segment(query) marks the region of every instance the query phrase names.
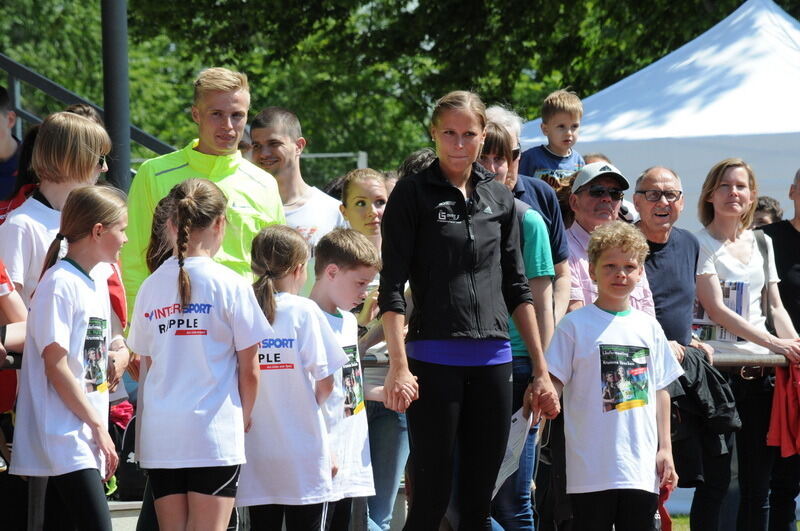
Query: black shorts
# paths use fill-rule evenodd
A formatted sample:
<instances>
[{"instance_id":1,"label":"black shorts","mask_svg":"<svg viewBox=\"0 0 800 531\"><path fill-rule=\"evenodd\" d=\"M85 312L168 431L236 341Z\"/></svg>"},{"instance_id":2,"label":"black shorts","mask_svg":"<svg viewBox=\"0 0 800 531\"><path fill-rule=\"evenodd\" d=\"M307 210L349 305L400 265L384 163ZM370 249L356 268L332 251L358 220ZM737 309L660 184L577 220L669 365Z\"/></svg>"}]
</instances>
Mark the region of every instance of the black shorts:
<instances>
[{"instance_id":1,"label":"black shorts","mask_svg":"<svg viewBox=\"0 0 800 531\"><path fill-rule=\"evenodd\" d=\"M154 500L166 496L176 494L186 494L190 492L223 497L235 497L237 490L240 471L240 465L233 465L229 466L185 468L173 469L147 469L147 474L151 484Z\"/></svg>"}]
</instances>

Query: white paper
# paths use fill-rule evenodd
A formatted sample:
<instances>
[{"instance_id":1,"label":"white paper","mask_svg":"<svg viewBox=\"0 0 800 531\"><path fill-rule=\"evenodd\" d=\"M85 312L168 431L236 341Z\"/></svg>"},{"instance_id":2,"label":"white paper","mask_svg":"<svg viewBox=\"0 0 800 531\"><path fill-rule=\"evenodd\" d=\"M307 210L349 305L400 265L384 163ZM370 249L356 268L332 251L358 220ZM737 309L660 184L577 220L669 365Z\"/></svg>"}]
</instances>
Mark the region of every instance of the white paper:
<instances>
[{"instance_id":1,"label":"white paper","mask_svg":"<svg viewBox=\"0 0 800 531\"><path fill-rule=\"evenodd\" d=\"M531 426L533 415L529 414L526 419L523 414L523 409L521 408L512 415L507 446L505 453L498 475L492 497L493 499L507 478L513 474L519 467L520 458Z\"/></svg>"}]
</instances>

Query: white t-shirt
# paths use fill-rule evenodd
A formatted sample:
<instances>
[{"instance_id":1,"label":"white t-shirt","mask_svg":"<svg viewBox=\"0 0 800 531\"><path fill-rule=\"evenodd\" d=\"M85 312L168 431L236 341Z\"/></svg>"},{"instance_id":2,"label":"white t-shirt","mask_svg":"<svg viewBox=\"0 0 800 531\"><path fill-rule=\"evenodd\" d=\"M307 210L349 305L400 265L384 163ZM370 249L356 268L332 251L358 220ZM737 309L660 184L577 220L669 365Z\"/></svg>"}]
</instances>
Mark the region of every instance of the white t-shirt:
<instances>
[{"instance_id":1,"label":"white t-shirt","mask_svg":"<svg viewBox=\"0 0 800 531\"><path fill-rule=\"evenodd\" d=\"M763 259L752 231L748 230L744 231L741 237L751 239L751 257L746 265L730 254L726 246L708 233L705 228L695 234L699 243L697 275L716 274L720 281L747 282L750 303L749 312L749 323L755 327L766 331L766 320L761 307L762 290L764 285L764 266ZM748 341L735 342L707 341L719 352L762 354L769 354L769 349ZM769 283L779 282L779 278L775 267L773 245L771 238L765 234L769 258Z\"/></svg>"},{"instance_id":2,"label":"white t-shirt","mask_svg":"<svg viewBox=\"0 0 800 531\"><path fill-rule=\"evenodd\" d=\"M568 493L581 493L615 489L637 489L657 493L656 456L658 447L656 391L662 389L684 372L672 355L662 329L655 318L633 308L624 315L612 315L593 304L566 315L559 324L546 353L549 372L563 382Z\"/></svg>"},{"instance_id":3,"label":"white t-shirt","mask_svg":"<svg viewBox=\"0 0 800 531\"><path fill-rule=\"evenodd\" d=\"M94 280L69 261L61 259L44 275L33 298L28 319L16 419L14 443L14 457L11 463L11 472L18 475L41 476L56 476L88 468L104 469L104 460L92 436L91 429L66 406L46 376L42 353L46 346L56 343L67 351L68 366L78 385L86 394L88 400L104 423L108 420L109 400L106 368L108 356L110 308L107 282Z\"/></svg>"},{"instance_id":4,"label":"white t-shirt","mask_svg":"<svg viewBox=\"0 0 800 531\"><path fill-rule=\"evenodd\" d=\"M344 228L348 226L340 210L340 202L317 188L312 186L310 198L301 207L291 210L284 209L287 225L299 231L309 245L309 260L307 268L309 273L306 283L301 290L300 295L308 296L314 283L315 247L321 238L329 232L338 227Z\"/></svg>"},{"instance_id":5,"label":"white t-shirt","mask_svg":"<svg viewBox=\"0 0 800 531\"><path fill-rule=\"evenodd\" d=\"M27 307L30 303L32 295L38 283L47 250L59 231L61 213L45 205L37 199L31 197L11 213L0 227L0 258L5 264L12 282L22 285L20 296ZM65 254L66 244L62 241L61 257Z\"/></svg>"},{"instance_id":6,"label":"white t-shirt","mask_svg":"<svg viewBox=\"0 0 800 531\"><path fill-rule=\"evenodd\" d=\"M276 297L276 313L272 326L275 334L262 341L259 350L261 376L251 429L245 436L247 463L242 467L236 499L236 506L273 504L304 505L326 502L332 498L330 442L322 412L315 399L314 382L327 377L345 365L348 360L319 307L312 300L280 292Z\"/></svg>"},{"instance_id":7,"label":"white t-shirt","mask_svg":"<svg viewBox=\"0 0 800 531\"><path fill-rule=\"evenodd\" d=\"M150 357L152 362L143 385L143 395L140 405L140 463L143 468L183 468L233 465L245 463L243 418L238 388L237 351L253 346L273 333L247 282L231 270L205 257L186 257L184 267L191 279L192 303L183 308L179 303L177 259L173 257L164 262L142 285L137 295L128 344L133 352Z\"/></svg>"},{"instance_id":8,"label":"white t-shirt","mask_svg":"<svg viewBox=\"0 0 800 531\"><path fill-rule=\"evenodd\" d=\"M323 408L331 435L332 447L338 467L338 472L333 481L333 496L329 502L345 498L371 496L375 494L373 480L368 433L368 426L364 398L363 377L357 348L358 332L357 318L351 313L340 309L338 315L324 314L349 360L334 376L334 389Z\"/></svg>"}]
</instances>

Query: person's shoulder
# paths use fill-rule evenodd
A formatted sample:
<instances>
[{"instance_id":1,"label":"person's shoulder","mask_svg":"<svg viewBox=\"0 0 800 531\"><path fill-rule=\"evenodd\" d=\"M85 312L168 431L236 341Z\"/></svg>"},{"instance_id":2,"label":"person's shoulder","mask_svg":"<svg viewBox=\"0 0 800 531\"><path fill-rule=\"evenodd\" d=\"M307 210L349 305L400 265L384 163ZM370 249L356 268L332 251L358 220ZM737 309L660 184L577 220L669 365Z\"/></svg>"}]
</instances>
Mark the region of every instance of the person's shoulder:
<instances>
[{"instance_id":1,"label":"person's shoulder","mask_svg":"<svg viewBox=\"0 0 800 531\"><path fill-rule=\"evenodd\" d=\"M339 206L341 205L341 201L327 194L318 188L312 186L311 191L312 196L310 202L312 202L316 205L318 205L329 208L334 208L338 210Z\"/></svg>"},{"instance_id":2,"label":"person's shoulder","mask_svg":"<svg viewBox=\"0 0 800 531\"><path fill-rule=\"evenodd\" d=\"M253 180L263 184L270 188L274 188L277 192L277 182L273 176L269 173L248 160L242 157L238 166L237 171Z\"/></svg>"},{"instance_id":3,"label":"person's shoulder","mask_svg":"<svg viewBox=\"0 0 800 531\"><path fill-rule=\"evenodd\" d=\"M184 149L179 149L144 161L139 168L137 175L161 175L184 168L189 164Z\"/></svg>"},{"instance_id":4,"label":"person's shoulder","mask_svg":"<svg viewBox=\"0 0 800 531\"><path fill-rule=\"evenodd\" d=\"M676 227L672 227L672 234L670 235L670 239L675 238L675 242L683 246L690 246L695 248L699 248L699 243L698 239L695 234L694 234L688 230Z\"/></svg>"},{"instance_id":5,"label":"person's shoulder","mask_svg":"<svg viewBox=\"0 0 800 531\"><path fill-rule=\"evenodd\" d=\"M707 228L704 228L694 233L694 235L699 244L700 248L706 250L710 250L712 251L718 249L722 244L717 240L708 232Z\"/></svg>"},{"instance_id":6,"label":"person's shoulder","mask_svg":"<svg viewBox=\"0 0 800 531\"><path fill-rule=\"evenodd\" d=\"M800 234L794 228L789 220L782 220L759 228L767 235L773 238L785 235L793 235Z\"/></svg>"},{"instance_id":7,"label":"person's shoulder","mask_svg":"<svg viewBox=\"0 0 800 531\"><path fill-rule=\"evenodd\" d=\"M57 230L60 223L60 212L48 207L33 197L30 197L21 205L9 214L2 226L0 226L0 230L7 226L6 230L47 230L48 227L53 227Z\"/></svg>"}]
</instances>

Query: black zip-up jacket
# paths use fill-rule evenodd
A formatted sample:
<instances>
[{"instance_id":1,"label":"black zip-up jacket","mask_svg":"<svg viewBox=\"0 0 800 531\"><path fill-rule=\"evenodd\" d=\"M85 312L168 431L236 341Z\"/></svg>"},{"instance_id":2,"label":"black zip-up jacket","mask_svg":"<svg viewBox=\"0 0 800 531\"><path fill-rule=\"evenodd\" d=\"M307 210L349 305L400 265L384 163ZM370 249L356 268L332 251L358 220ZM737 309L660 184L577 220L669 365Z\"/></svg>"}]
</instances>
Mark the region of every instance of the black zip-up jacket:
<instances>
[{"instance_id":1,"label":"black zip-up jacket","mask_svg":"<svg viewBox=\"0 0 800 531\"><path fill-rule=\"evenodd\" d=\"M405 313L404 286L409 280L414 304L406 340L466 338L483 339L508 339L508 317L520 303L532 303L520 249L519 227L516 217L512 193L479 164L473 164L471 178L474 190L468 199L443 176L437 159L429 168L418 174L401 179L391 194L382 219L382 257L383 265L378 302L381 312Z\"/></svg>"}]
</instances>

